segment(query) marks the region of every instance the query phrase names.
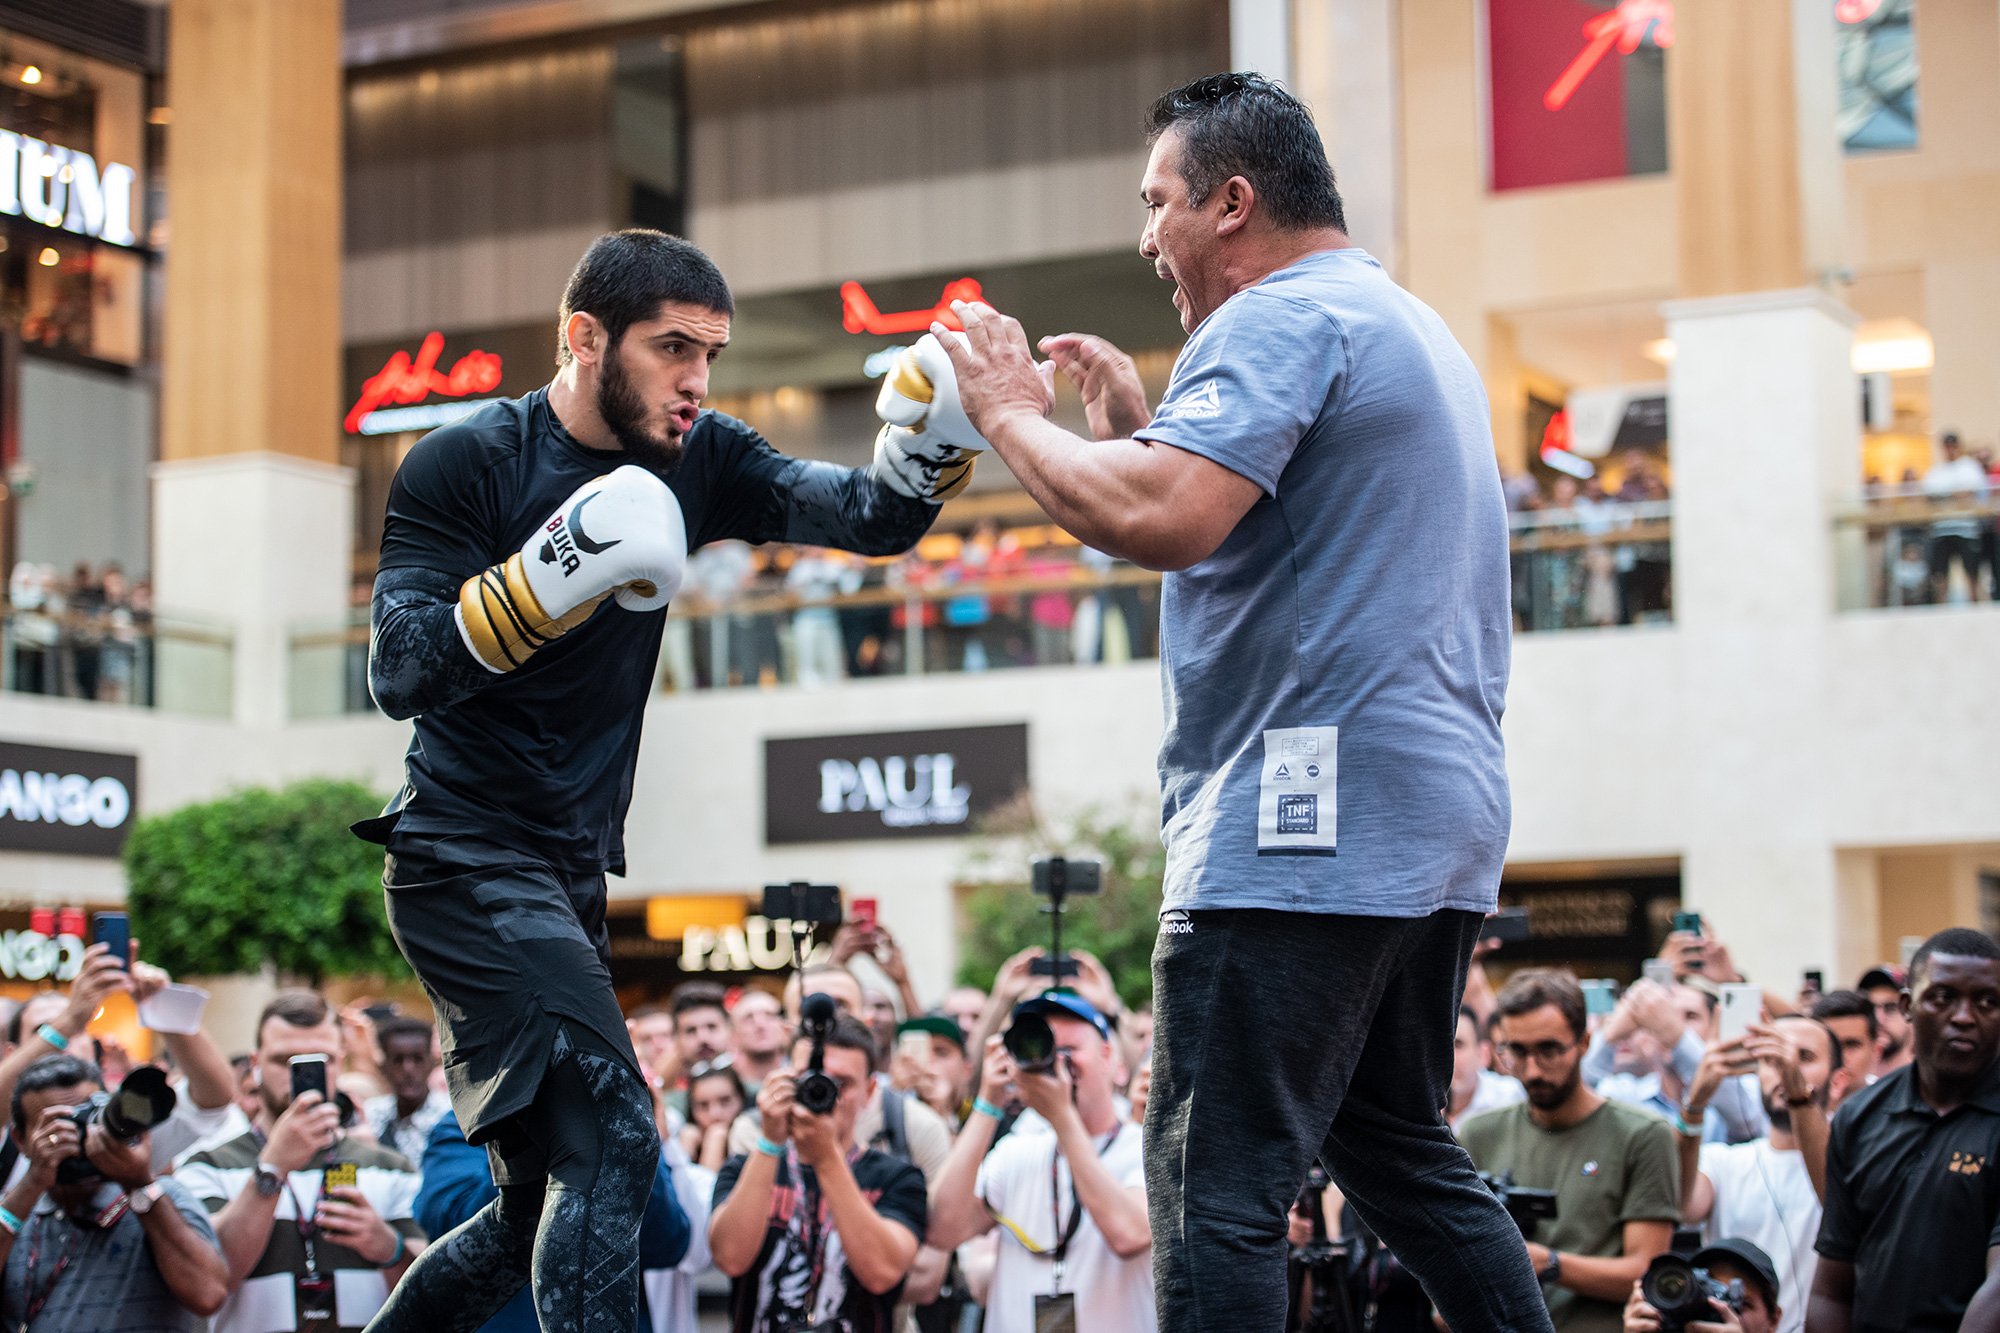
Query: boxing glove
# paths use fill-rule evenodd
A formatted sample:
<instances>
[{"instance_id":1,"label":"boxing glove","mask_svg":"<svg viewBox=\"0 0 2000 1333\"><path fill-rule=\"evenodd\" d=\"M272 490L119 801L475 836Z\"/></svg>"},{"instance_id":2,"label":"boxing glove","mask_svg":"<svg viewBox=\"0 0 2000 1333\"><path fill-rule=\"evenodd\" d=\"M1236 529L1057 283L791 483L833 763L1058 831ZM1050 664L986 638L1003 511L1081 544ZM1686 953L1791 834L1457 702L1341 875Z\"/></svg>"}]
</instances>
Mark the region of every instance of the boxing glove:
<instances>
[{"instance_id":1,"label":"boxing glove","mask_svg":"<svg viewBox=\"0 0 2000 1333\"><path fill-rule=\"evenodd\" d=\"M878 394L877 416L892 425L923 432L959 449L981 451L991 446L973 427L962 408L950 358L936 336L928 333L898 355ZM963 339L964 334L952 333L946 336Z\"/></svg>"},{"instance_id":2,"label":"boxing glove","mask_svg":"<svg viewBox=\"0 0 2000 1333\"><path fill-rule=\"evenodd\" d=\"M969 482L976 456L926 433L886 424L876 438L874 459L869 470L872 477L896 492L934 504L941 504L964 489Z\"/></svg>"},{"instance_id":3,"label":"boxing glove","mask_svg":"<svg viewBox=\"0 0 2000 1333\"><path fill-rule=\"evenodd\" d=\"M510 558L463 583L455 616L464 644L487 669L499 675L517 668L543 646L587 620L608 595L633 612L663 610L682 582L688 553L685 521L678 499L661 479L643 468L628 464L583 485Z\"/></svg>"}]
</instances>

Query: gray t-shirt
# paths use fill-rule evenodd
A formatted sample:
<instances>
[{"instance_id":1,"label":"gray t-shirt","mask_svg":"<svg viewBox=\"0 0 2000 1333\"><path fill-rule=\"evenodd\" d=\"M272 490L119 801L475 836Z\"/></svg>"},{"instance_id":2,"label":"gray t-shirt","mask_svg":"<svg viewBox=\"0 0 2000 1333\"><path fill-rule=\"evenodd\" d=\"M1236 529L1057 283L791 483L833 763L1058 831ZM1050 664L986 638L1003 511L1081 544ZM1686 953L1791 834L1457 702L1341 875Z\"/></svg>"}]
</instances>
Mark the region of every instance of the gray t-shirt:
<instances>
[{"instance_id":1,"label":"gray t-shirt","mask_svg":"<svg viewBox=\"0 0 2000 1333\"><path fill-rule=\"evenodd\" d=\"M9 1329L21 1327L31 1302L47 1297L31 1326L40 1333L197 1333L208 1324L179 1303L165 1286L139 1218L128 1211L103 1232L60 1215L45 1195L14 1244L5 1264L0 1316ZM221 1252L206 1208L172 1176L159 1178L163 1194L156 1207L173 1207L202 1239ZM120 1190L108 1185L96 1200L100 1207L116 1200ZM71 1255L60 1278L50 1281L64 1253ZM37 1260L30 1290L29 1260Z\"/></svg>"},{"instance_id":2,"label":"gray t-shirt","mask_svg":"<svg viewBox=\"0 0 2000 1333\"><path fill-rule=\"evenodd\" d=\"M1179 358L1156 418L1139 436L1198 453L1257 483L1265 493L1211 557L1164 580L1161 630L1166 729L1161 752L1167 909L1252 908L1416 918L1446 908L1493 909L1511 816L1500 724L1509 669L1511 623L1506 517L1483 387L1475 368L1436 313L1394 284L1362 249L1315 253L1228 300L1197 328Z\"/></svg>"}]
</instances>

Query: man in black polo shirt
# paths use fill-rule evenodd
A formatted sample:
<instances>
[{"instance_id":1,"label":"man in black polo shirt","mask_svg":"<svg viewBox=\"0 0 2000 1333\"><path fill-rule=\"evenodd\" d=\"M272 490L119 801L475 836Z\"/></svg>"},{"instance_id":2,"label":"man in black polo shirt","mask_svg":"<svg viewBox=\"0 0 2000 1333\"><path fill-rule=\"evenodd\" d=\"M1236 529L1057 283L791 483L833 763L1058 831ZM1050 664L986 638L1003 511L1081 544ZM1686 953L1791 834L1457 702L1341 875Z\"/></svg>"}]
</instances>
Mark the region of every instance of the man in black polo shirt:
<instances>
[{"instance_id":1,"label":"man in black polo shirt","mask_svg":"<svg viewBox=\"0 0 2000 1333\"><path fill-rule=\"evenodd\" d=\"M1913 958L1902 1006L1911 1021L1914 1062L1848 1099L1833 1122L1827 1164L1825 1211L1816 1247L1820 1257L1811 1294L1806 1333L1993 1333L2000 1328L2000 1059L2000 945L1979 931L1951 928L1928 939Z\"/></svg>"}]
</instances>

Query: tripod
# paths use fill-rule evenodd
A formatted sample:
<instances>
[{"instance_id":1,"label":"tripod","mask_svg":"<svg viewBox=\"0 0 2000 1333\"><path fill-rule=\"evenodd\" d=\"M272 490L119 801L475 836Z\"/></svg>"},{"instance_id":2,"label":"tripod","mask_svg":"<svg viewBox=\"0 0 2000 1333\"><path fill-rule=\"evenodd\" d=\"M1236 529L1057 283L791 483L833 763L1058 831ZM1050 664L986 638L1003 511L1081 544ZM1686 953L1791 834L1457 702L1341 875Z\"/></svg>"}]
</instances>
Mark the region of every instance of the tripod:
<instances>
[{"instance_id":1,"label":"tripod","mask_svg":"<svg viewBox=\"0 0 2000 1333\"><path fill-rule=\"evenodd\" d=\"M1330 1238L1325 1225L1324 1196L1331 1179L1316 1160L1310 1169L1298 1206L1311 1219L1311 1236L1305 1245L1291 1247L1288 1269L1289 1303L1286 1333L1358 1333L1360 1328L1351 1299L1348 1280L1350 1251L1346 1242Z\"/></svg>"}]
</instances>

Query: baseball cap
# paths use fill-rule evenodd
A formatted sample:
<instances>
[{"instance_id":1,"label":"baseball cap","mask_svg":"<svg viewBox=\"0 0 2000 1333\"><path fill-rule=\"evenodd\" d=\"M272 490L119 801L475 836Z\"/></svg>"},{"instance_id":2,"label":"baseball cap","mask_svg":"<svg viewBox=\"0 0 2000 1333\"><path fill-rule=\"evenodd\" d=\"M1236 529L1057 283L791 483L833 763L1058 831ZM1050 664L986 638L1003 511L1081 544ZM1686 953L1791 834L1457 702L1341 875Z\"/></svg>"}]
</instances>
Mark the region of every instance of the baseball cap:
<instances>
[{"instance_id":1,"label":"baseball cap","mask_svg":"<svg viewBox=\"0 0 2000 1333\"><path fill-rule=\"evenodd\" d=\"M1690 1261L1697 1267L1708 1268L1716 1261L1725 1261L1736 1267L1748 1270L1755 1277L1768 1305L1775 1305L1778 1299L1779 1281L1773 1262L1764 1250L1748 1239L1731 1237L1720 1239L1696 1252Z\"/></svg>"},{"instance_id":2,"label":"baseball cap","mask_svg":"<svg viewBox=\"0 0 2000 1333\"><path fill-rule=\"evenodd\" d=\"M896 1030L899 1037L911 1033L922 1033L947 1039L963 1054L965 1050L965 1037L957 1022L948 1016L932 1013L903 1021Z\"/></svg>"},{"instance_id":3,"label":"baseball cap","mask_svg":"<svg viewBox=\"0 0 2000 1333\"><path fill-rule=\"evenodd\" d=\"M1901 990L1907 986L1902 968L1885 963L1870 969L1861 976L1856 989L1864 993L1872 988L1887 986Z\"/></svg>"},{"instance_id":4,"label":"baseball cap","mask_svg":"<svg viewBox=\"0 0 2000 1333\"><path fill-rule=\"evenodd\" d=\"M1065 990L1051 989L1016 1005L1012 1015L1036 1014L1043 1017L1058 1016L1082 1020L1092 1025L1107 1042L1113 1033L1110 1024L1089 1002L1076 993Z\"/></svg>"}]
</instances>

